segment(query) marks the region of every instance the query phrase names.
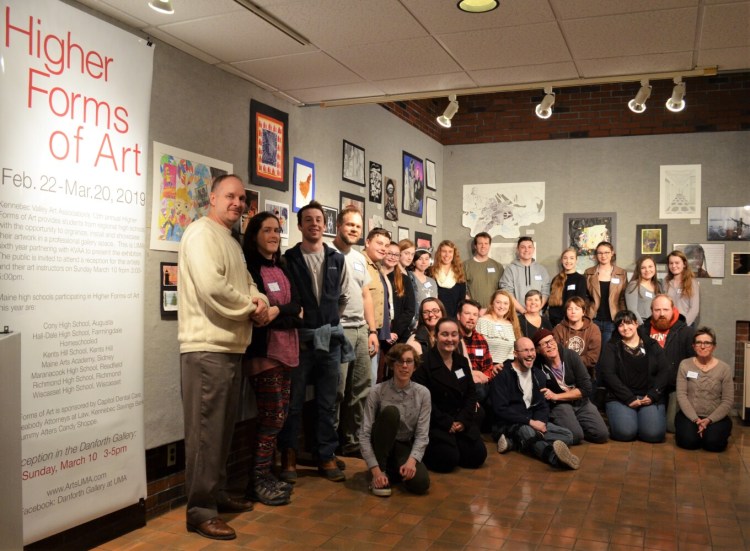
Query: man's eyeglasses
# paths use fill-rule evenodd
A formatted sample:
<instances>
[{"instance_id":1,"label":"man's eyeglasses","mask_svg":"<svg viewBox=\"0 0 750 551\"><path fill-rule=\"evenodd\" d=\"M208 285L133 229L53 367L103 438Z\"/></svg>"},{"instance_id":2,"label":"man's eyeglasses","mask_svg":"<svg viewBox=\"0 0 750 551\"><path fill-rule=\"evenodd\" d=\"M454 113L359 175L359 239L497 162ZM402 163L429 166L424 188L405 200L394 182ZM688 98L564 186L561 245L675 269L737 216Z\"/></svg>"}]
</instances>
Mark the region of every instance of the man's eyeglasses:
<instances>
[{"instance_id":1,"label":"man's eyeglasses","mask_svg":"<svg viewBox=\"0 0 750 551\"><path fill-rule=\"evenodd\" d=\"M551 339L551 340L539 343L539 346L545 348L552 348L555 344L555 343L554 339Z\"/></svg>"},{"instance_id":2,"label":"man's eyeglasses","mask_svg":"<svg viewBox=\"0 0 750 551\"><path fill-rule=\"evenodd\" d=\"M394 253L388 252L390 253L386 253L386 256L393 258L400 258L400 253Z\"/></svg>"},{"instance_id":3,"label":"man's eyeglasses","mask_svg":"<svg viewBox=\"0 0 750 551\"><path fill-rule=\"evenodd\" d=\"M403 360L399 359L394 362L395 365L407 366L411 366L415 364L415 360L413 359L407 359Z\"/></svg>"}]
</instances>

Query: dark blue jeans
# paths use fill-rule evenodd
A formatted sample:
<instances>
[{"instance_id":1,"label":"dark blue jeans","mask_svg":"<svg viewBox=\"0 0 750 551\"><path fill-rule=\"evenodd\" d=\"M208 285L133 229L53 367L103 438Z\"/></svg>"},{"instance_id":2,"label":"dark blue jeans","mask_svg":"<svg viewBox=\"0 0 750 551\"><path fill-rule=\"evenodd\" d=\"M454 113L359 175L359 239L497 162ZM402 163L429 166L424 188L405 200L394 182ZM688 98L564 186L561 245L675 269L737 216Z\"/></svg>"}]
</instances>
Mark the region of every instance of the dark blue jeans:
<instances>
[{"instance_id":1,"label":"dark blue jeans","mask_svg":"<svg viewBox=\"0 0 750 551\"><path fill-rule=\"evenodd\" d=\"M279 449L297 449L302 422L302 413L308 384L314 385L315 394L314 398L317 409L317 425L315 430L318 460L327 461L333 458L338 444L338 436L336 430L336 398L340 372L340 343L332 339L328 353L312 349L311 343L300 343L300 365L291 371L291 391L289 412L285 425L278 437Z\"/></svg>"}]
</instances>

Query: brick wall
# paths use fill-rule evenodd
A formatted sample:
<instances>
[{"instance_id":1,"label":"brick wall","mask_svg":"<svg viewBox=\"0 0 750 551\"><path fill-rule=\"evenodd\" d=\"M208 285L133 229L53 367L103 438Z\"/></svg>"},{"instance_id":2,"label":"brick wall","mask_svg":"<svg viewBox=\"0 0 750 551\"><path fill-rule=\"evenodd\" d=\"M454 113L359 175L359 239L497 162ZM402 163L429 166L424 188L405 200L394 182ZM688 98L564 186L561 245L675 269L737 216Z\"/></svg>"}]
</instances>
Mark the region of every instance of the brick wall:
<instances>
[{"instance_id":1,"label":"brick wall","mask_svg":"<svg viewBox=\"0 0 750 551\"><path fill-rule=\"evenodd\" d=\"M709 77L685 79L687 108L679 114L666 110L665 102L671 95L673 84L671 80L651 81L653 88L644 113L636 115L628 109L627 102L634 97L640 86L639 82L555 89L556 101L552 117L545 120L535 117L534 108L544 96L541 85L537 91L514 92L457 97L461 108L452 120L452 128L445 129L436 124L435 118L442 113L448 103L447 97L435 99L384 104L383 107L444 145L597 137L750 130L750 72Z\"/></svg>"}]
</instances>

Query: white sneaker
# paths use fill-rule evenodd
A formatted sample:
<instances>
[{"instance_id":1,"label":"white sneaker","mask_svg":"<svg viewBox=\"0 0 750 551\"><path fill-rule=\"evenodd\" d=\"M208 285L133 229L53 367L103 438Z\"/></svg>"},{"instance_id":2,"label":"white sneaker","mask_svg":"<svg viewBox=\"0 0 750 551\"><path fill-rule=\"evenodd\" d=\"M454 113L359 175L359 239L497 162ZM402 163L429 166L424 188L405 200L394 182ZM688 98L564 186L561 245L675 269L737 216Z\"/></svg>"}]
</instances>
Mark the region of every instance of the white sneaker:
<instances>
[{"instance_id":1,"label":"white sneaker","mask_svg":"<svg viewBox=\"0 0 750 551\"><path fill-rule=\"evenodd\" d=\"M380 497L390 497L392 493L391 487L387 486L382 488L378 488L371 484L370 489L373 495Z\"/></svg>"},{"instance_id":2,"label":"white sneaker","mask_svg":"<svg viewBox=\"0 0 750 551\"><path fill-rule=\"evenodd\" d=\"M505 435L503 433L498 440L497 445L497 449L498 453L503 454L509 451L510 447Z\"/></svg>"},{"instance_id":3,"label":"white sneaker","mask_svg":"<svg viewBox=\"0 0 750 551\"><path fill-rule=\"evenodd\" d=\"M553 443L553 449L559 461L563 464L574 470L579 469L580 463L580 459L570 451L569 447L562 440L555 440Z\"/></svg>"}]
</instances>

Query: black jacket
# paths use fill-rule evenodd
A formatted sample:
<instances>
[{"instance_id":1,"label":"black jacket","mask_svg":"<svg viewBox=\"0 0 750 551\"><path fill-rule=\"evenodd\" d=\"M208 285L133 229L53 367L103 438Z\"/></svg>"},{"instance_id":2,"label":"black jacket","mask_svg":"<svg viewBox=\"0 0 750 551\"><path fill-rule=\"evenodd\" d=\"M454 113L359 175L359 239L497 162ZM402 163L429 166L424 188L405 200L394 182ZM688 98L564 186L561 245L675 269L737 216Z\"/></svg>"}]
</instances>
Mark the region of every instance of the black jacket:
<instances>
[{"instance_id":1,"label":"black jacket","mask_svg":"<svg viewBox=\"0 0 750 551\"><path fill-rule=\"evenodd\" d=\"M676 380L679 364L686 358L693 357L695 353L692 345L695 331L692 327L686 324L684 315L680 314L677 320L669 331L663 349L670 369L668 382L667 386L669 390L673 390L676 384ZM644 342L647 340L653 340L650 335L651 323L651 316L643 321L645 322L638 329L639 335Z\"/></svg>"},{"instance_id":2,"label":"black jacket","mask_svg":"<svg viewBox=\"0 0 750 551\"><path fill-rule=\"evenodd\" d=\"M415 314L416 307L416 303L414 291L410 277L406 274L402 274L402 280L404 287L404 292L403 296L399 297L396 292L394 285L394 273L398 266L393 271L387 275L393 289L393 295L394 317L391 324L391 332L398 335L398 342L406 342L410 335L410 326Z\"/></svg>"},{"instance_id":3,"label":"black jacket","mask_svg":"<svg viewBox=\"0 0 750 551\"><path fill-rule=\"evenodd\" d=\"M537 367L532 367L532 405L527 408L518 376L512 365L513 360L507 360L504 364L503 368L490 383L491 402L496 421L500 426L521 425L528 425L531 420L537 420L545 423L549 422L549 407L547 401L541 393L541 389L546 387L546 378L543 372Z\"/></svg>"},{"instance_id":4,"label":"black jacket","mask_svg":"<svg viewBox=\"0 0 750 551\"><path fill-rule=\"evenodd\" d=\"M633 388L627 382L633 378L626 368L623 362L623 355L628 353L624 351L622 340L614 334L612 339L608 342L603 351L600 363L603 382L608 391L607 401L617 400L627 405L637 399L638 395L648 395L654 404L659 403L665 395L665 391L669 378L669 367L666 357L659 344L652 339L642 340L645 349L648 362L647 384L645 388Z\"/></svg>"},{"instance_id":5,"label":"black jacket","mask_svg":"<svg viewBox=\"0 0 750 551\"><path fill-rule=\"evenodd\" d=\"M565 368L564 377L564 381L567 386L577 388L582 393L582 398L572 402L576 405L582 405L587 402L593 391L593 386L589 375L578 354L571 350L564 348L558 342L558 349ZM557 382L550 368L545 365L543 356L537 354L537 361L536 365L544 373L546 380L545 386L556 393L561 393L564 391ZM547 405L554 407L556 402ZM570 402L560 402L563 403L572 403Z\"/></svg>"}]
</instances>

